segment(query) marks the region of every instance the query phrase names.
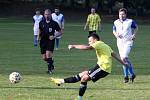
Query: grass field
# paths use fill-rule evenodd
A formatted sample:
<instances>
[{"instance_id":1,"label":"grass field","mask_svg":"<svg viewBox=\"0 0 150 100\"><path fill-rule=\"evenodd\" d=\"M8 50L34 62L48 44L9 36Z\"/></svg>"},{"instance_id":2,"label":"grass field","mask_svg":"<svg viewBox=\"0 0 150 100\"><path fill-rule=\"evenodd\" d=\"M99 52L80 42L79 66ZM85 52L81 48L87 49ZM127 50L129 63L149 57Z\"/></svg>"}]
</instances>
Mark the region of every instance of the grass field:
<instances>
[{"instance_id":1,"label":"grass field","mask_svg":"<svg viewBox=\"0 0 150 100\"><path fill-rule=\"evenodd\" d=\"M71 84L64 84L63 86L59 87L49 81L50 75L46 75L47 66L45 62L41 59L39 47L33 47L33 40L32 23L28 21L24 20L20 20L6 19L0 18L0 100L73 100L78 94L79 83ZM132 83L124 84L122 79L122 68L120 64L114 60L113 65L112 73L106 78L102 79L95 83L89 82L88 87L83 99L86 100L149 100L150 94L150 72L149 68L150 64L150 35L149 33L150 29L150 25L145 25L139 24L139 30L134 46L130 55L130 58L133 63L135 72L137 74L137 78L133 84ZM67 47L68 44L87 44L87 33L83 31L83 23L77 22L66 22L65 27L65 32L61 40L60 49L54 52L55 64L56 67L55 72L52 76L54 77L58 77L62 78L67 76L74 75L83 70L88 69L93 66L96 62L96 57L94 51L68 50ZM103 41L110 45L117 52L116 44L116 40L112 34L112 23L103 23L103 28L102 33L99 33ZM11 84L8 79L9 74L14 71L18 71L21 74L23 78L21 82L17 84Z\"/></svg>"}]
</instances>

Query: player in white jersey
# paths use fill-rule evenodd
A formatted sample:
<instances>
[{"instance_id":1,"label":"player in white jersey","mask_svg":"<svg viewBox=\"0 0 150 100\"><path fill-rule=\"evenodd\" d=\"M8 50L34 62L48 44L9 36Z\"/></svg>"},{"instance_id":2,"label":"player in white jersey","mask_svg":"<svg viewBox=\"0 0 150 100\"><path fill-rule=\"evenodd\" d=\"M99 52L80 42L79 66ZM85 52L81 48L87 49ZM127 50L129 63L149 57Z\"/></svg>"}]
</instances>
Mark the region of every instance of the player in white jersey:
<instances>
[{"instance_id":1,"label":"player in white jersey","mask_svg":"<svg viewBox=\"0 0 150 100\"><path fill-rule=\"evenodd\" d=\"M129 60L128 56L132 47L134 39L135 39L136 34L138 30L138 27L135 21L131 19L128 19L127 16L127 10L125 8L121 8L119 11L119 19L118 19L114 21L113 32L114 35L117 39L117 45L119 52L120 56L122 59L123 60L129 63L130 66L123 66L124 77L124 81L126 84L129 80L128 73L130 73L130 80L133 82L135 78L135 73L134 75L133 67L130 61Z\"/></svg>"},{"instance_id":2,"label":"player in white jersey","mask_svg":"<svg viewBox=\"0 0 150 100\"><path fill-rule=\"evenodd\" d=\"M54 14L53 12L52 15L52 19L58 23L61 29L61 33L65 32L64 31L64 15L60 13L60 12L59 8L55 8ZM56 38L56 50L58 50L59 45L59 41L61 37L61 36L57 37Z\"/></svg>"},{"instance_id":3,"label":"player in white jersey","mask_svg":"<svg viewBox=\"0 0 150 100\"><path fill-rule=\"evenodd\" d=\"M33 24L34 37L34 46L37 46L38 42L37 38L39 31L39 22L42 20L43 16L44 15L41 15L39 10L36 10L35 15L33 17L34 26Z\"/></svg>"}]
</instances>

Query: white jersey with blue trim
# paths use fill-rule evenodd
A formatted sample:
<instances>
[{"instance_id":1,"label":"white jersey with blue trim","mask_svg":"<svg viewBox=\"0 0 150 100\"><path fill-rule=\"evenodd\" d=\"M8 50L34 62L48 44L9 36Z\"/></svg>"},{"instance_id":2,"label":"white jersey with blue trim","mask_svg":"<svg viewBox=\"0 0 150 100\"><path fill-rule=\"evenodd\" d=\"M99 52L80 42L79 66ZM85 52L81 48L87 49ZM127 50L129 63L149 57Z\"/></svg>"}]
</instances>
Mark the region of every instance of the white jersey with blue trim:
<instances>
[{"instance_id":1,"label":"white jersey with blue trim","mask_svg":"<svg viewBox=\"0 0 150 100\"><path fill-rule=\"evenodd\" d=\"M62 27L63 22L64 24L64 18L63 14L59 13L61 14L57 15L54 13L52 13L52 19L58 23L61 29Z\"/></svg>"},{"instance_id":2,"label":"white jersey with blue trim","mask_svg":"<svg viewBox=\"0 0 150 100\"><path fill-rule=\"evenodd\" d=\"M122 39L129 40L130 40L132 36L133 32L132 34L132 29L135 29L136 28L136 24L135 21L134 21L131 19L125 19L124 21L120 21L120 19L116 19L118 20L114 21L113 32L116 32L117 34L122 36L124 38Z\"/></svg>"},{"instance_id":3,"label":"white jersey with blue trim","mask_svg":"<svg viewBox=\"0 0 150 100\"><path fill-rule=\"evenodd\" d=\"M34 30L39 30L39 22L42 20L43 16L44 15L35 15L33 16L34 24Z\"/></svg>"},{"instance_id":4,"label":"white jersey with blue trim","mask_svg":"<svg viewBox=\"0 0 150 100\"><path fill-rule=\"evenodd\" d=\"M59 15L56 15L56 13L52 13L52 19L57 22L60 28L62 29L62 26L64 29L64 18L63 14L60 13ZM61 36L57 37L55 38L61 38ZM55 34L56 36L56 31Z\"/></svg>"}]
</instances>

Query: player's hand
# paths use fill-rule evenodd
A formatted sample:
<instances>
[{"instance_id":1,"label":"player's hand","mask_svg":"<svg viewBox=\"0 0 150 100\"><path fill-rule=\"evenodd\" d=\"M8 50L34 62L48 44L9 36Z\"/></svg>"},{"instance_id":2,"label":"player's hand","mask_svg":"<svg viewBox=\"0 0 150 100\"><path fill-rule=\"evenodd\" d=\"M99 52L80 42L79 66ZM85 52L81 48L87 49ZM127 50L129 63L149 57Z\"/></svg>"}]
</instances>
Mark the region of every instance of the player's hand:
<instances>
[{"instance_id":1,"label":"player's hand","mask_svg":"<svg viewBox=\"0 0 150 100\"><path fill-rule=\"evenodd\" d=\"M126 66L124 67L127 67L131 65L124 59L122 59L123 64L122 62L122 64Z\"/></svg>"},{"instance_id":2,"label":"player's hand","mask_svg":"<svg viewBox=\"0 0 150 100\"><path fill-rule=\"evenodd\" d=\"M119 33L114 33L115 37L117 38L121 38L121 34L120 36Z\"/></svg>"},{"instance_id":3,"label":"player's hand","mask_svg":"<svg viewBox=\"0 0 150 100\"><path fill-rule=\"evenodd\" d=\"M129 63L128 62L124 62L123 60L123 66L124 64L127 68L129 65Z\"/></svg>"},{"instance_id":4,"label":"player's hand","mask_svg":"<svg viewBox=\"0 0 150 100\"><path fill-rule=\"evenodd\" d=\"M56 37L59 36L60 32L56 31L55 34Z\"/></svg>"},{"instance_id":5,"label":"player's hand","mask_svg":"<svg viewBox=\"0 0 150 100\"><path fill-rule=\"evenodd\" d=\"M55 38L52 34L50 37L49 35L49 39L52 40Z\"/></svg>"},{"instance_id":6,"label":"player's hand","mask_svg":"<svg viewBox=\"0 0 150 100\"><path fill-rule=\"evenodd\" d=\"M118 36L120 39L124 37L122 35L118 35Z\"/></svg>"},{"instance_id":7,"label":"player's hand","mask_svg":"<svg viewBox=\"0 0 150 100\"><path fill-rule=\"evenodd\" d=\"M41 38L39 37L37 37L37 41L40 42Z\"/></svg>"},{"instance_id":8,"label":"player's hand","mask_svg":"<svg viewBox=\"0 0 150 100\"><path fill-rule=\"evenodd\" d=\"M62 28L61 31L62 35L64 32L64 28Z\"/></svg>"},{"instance_id":9,"label":"player's hand","mask_svg":"<svg viewBox=\"0 0 150 100\"><path fill-rule=\"evenodd\" d=\"M72 45L68 45L68 49L70 50L75 47Z\"/></svg>"},{"instance_id":10,"label":"player's hand","mask_svg":"<svg viewBox=\"0 0 150 100\"><path fill-rule=\"evenodd\" d=\"M131 39L134 40L135 40L136 37L135 34L133 34Z\"/></svg>"}]
</instances>

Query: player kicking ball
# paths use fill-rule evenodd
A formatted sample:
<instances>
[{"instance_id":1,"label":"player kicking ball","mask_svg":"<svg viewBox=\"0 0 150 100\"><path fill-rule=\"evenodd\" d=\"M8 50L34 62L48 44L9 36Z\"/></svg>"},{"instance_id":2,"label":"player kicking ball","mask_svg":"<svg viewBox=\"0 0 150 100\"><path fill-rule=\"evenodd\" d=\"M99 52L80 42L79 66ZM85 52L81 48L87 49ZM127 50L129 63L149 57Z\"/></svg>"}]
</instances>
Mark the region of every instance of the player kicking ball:
<instances>
[{"instance_id":1,"label":"player kicking ball","mask_svg":"<svg viewBox=\"0 0 150 100\"><path fill-rule=\"evenodd\" d=\"M87 82L91 80L94 82L95 82L100 79L105 77L109 74L111 73L112 65L112 57L114 57L116 59L122 64L127 66L128 64L121 60L121 58L114 52L113 51L110 47L111 46L109 46L100 40L99 36L96 34L92 34L88 36L88 39L89 45L70 45L68 46L69 50L74 48L76 49L87 50L91 50L95 49L97 57L97 63L92 69L85 71L82 72L77 75L70 77L62 79L52 78L51 76L51 81L55 83L55 84L59 86L64 83L75 83L80 81L79 95L78 95L77 99L74 100L82 100L82 96L83 96L87 88Z\"/></svg>"}]
</instances>

